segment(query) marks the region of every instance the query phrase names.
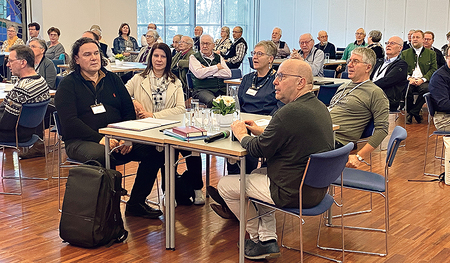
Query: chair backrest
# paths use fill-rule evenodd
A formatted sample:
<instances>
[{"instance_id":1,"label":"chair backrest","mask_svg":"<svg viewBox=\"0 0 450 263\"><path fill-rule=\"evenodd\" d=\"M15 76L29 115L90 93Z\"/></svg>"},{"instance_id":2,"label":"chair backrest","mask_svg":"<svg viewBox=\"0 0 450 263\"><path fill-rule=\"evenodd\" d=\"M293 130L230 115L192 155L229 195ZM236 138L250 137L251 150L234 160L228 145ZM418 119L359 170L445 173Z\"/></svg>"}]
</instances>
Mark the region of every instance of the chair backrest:
<instances>
[{"instance_id":1,"label":"chair backrest","mask_svg":"<svg viewBox=\"0 0 450 263\"><path fill-rule=\"evenodd\" d=\"M392 164L396 154L397 150L399 147L401 142L407 138L407 132L404 128L400 126L396 126L390 137L387 149L386 164L390 168Z\"/></svg>"},{"instance_id":2,"label":"chair backrest","mask_svg":"<svg viewBox=\"0 0 450 263\"><path fill-rule=\"evenodd\" d=\"M305 170L303 183L311 187L320 188L328 187L331 183L335 181L341 175L344 168L348 160L349 153L353 148L354 144L351 142L343 147L337 149L322 153L312 154L309 159Z\"/></svg>"},{"instance_id":3,"label":"chair backrest","mask_svg":"<svg viewBox=\"0 0 450 263\"><path fill-rule=\"evenodd\" d=\"M367 125L362 133L361 137L359 138L367 138L371 136L372 136L374 129L374 119L372 118Z\"/></svg>"},{"instance_id":4,"label":"chair backrest","mask_svg":"<svg viewBox=\"0 0 450 263\"><path fill-rule=\"evenodd\" d=\"M254 69L253 66L253 57L252 56L248 57L248 59L250 68Z\"/></svg>"},{"instance_id":5,"label":"chair backrest","mask_svg":"<svg viewBox=\"0 0 450 263\"><path fill-rule=\"evenodd\" d=\"M189 71L186 75L186 77L188 89L192 90L194 87L192 77L192 73L190 72Z\"/></svg>"},{"instance_id":6,"label":"chair backrest","mask_svg":"<svg viewBox=\"0 0 450 263\"><path fill-rule=\"evenodd\" d=\"M64 60L56 59L54 60L52 60L56 69L56 72L59 74L61 72L61 68L58 67L58 65L63 65L65 64Z\"/></svg>"},{"instance_id":7,"label":"chair backrest","mask_svg":"<svg viewBox=\"0 0 450 263\"><path fill-rule=\"evenodd\" d=\"M53 114L54 119L56 128L56 131L59 136L62 136L62 130L61 125L57 111L54 111Z\"/></svg>"},{"instance_id":8,"label":"chair backrest","mask_svg":"<svg viewBox=\"0 0 450 263\"><path fill-rule=\"evenodd\" d=\"M318 93L317 98L321 101L326 105L328 106L332 98L336 92L340 85L341 87L342 83L339 83L337 84L321 85Z\"/></svg>"},{"instance_id":9,"label":"chair backrest","mask_svg":"<svg viewBox=\"0 0 450 263\"><path fill-rule=\"evenodd\" d=\"M5 54L1 54L0 57L0 66L3 66L5 58Z\"/></svg>"},{"instance_id":10,"label":"chair backrest","mask_svg":"<svg viewBox=\"0 0 450 263\"><path fill-rule=\"evenodd\" d=\"M242 78L242 73L241 69L237 68L238 69L231 69L231 73L232 73L231 79L235 79Z\"/></svg>"},{"instance_id":11,"label":"chair backrest","mask_svg":"<svg viewBox=\"0 0 450 263\"><path fill-rule=\"evenodd\" d=\"M60 75L58 75L56 76L55 85L55 89L57 89L60 83L64 77Z\"/></svg>"},{"instance_id":12,"label":"chair backrest","mask_svg":"<svg viewBox=\"0 0 450 263\"><path fill-rule=\"evenodd\" d=\"M431 94L432 93L428 92L423 95L423 96L425 99L429 113L433 118L435 114L435 111L433 103L431 98Z\"/></svg>"},{"instance_id":13,"label":"chair backrest","mask_svg":"<svg viewBox=\"0 0 450 263\"><path fill-rule=\"evenodd\" d=\"M341 73L341 79L349 79L348 74L349 73L345 71Z\"/></svg>"},{"instance_id":14,"label":"chair backrest","mask_svg":"<svg viewBox=\"0 0 450 263\"><path fill-rule=\"evenodd\" d=\"M36 103L32 103L22 104L22 109L20 114L19 123L20 126L28 128L34 128L41 124L44 119L45 114L50 100L47 100L42 102Z\"/></svg>"},{"instance_id":15,"label":"chair backrest","mask_svg":"<svg viewBox=\"0 0 450 263\"><path fill-rule=\"evenodd\" d=\"M337 71L328 69L323 69L324 77L335 78L335 72Z\"/></svg>"},{"instance_id":16,"label":"chair backrest","mask_svg":"<svg viewBox=\"0 0 450 263\"><path fill-rule=\"evenodd\" d=\"M337 47L337 51L343 51L341 52L345 51L345 47Z\"/></svg>"}]
</instances>

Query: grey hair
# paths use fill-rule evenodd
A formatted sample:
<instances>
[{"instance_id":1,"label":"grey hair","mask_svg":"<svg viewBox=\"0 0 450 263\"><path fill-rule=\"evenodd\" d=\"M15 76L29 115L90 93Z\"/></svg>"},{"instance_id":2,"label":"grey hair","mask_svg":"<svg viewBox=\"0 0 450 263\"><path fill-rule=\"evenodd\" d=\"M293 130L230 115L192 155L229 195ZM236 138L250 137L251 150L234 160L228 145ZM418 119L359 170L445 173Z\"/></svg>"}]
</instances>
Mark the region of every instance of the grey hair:
<instances>
[{"instance_id":1,"label":"grey hair","mask_svg":"<svg viewBox=\"0 0 450 263\"><path fill-rule=\"evenodd\" d=\"M33 42L34 41L38 42L41 48L45 50L45 51L47 50L47 46L44 40L42 39L40 39L36 37L35 37L31 39L30 39L29 43Z\"/></svg>"},{"instance_id":2,"label":"grey hair","mask_svg":"<svg viewBox=\"0 0 450 263\"><path fill-rule=\"evenodd\" d=\"M11 24L7 26L7 29L12 28L14 28L15 32L18 33L18 26L14 25L15 24Z\"/></svg>"},{"instance_id":3,"label":"grey hair","mask_svg":"<svg viewBox=\"0 0 450 263\"><path fill-rule=\"evenodd\" d=\"M378 30L373 30L369 32L369 37L371 37L373 42L378 42L380 41L382 37L382 33Z\"/></svg>"},{"instance_id":4,"label":"grey hair","mask_svg":"<svg viewBox=\"0 0 450 263\"><path fill-rule=\"evenodd\" d=\"M200 43L202 39L206 37L210 38L211 42L214 43L214 40L211 35L207 34L203 34L200 39Z\"/></svg>"},{"instance_id":5,"label":"grey hair","mask_svg":"<svg viewBox=\"0 0 450 263\"><path fill-rule=\"evenodd\" d=\"M280 31L280 35L282 35L282 29L278 27L276 27L272 30L278 29Z\"/></svg>"},{"instance_id":6,"label":"grey hair","mask_svg":"<svg viewBox=\"0 0 450 263\"><path fill-rule=\"evenodd\" d=\"M180 39L183 37L185 37L189 40L185 41L192 47L194 46L194 42L192 38L189 36L182 36Z\"/></svg>"},{"instance_id":7,"label":"grey hair","mask_svg":"<svg viewBox=\"0 0 450 263\"><path fill-rule=\"evenodd\" d=\"M350 53L354 54L359 55L362 57L362 62L366 63L371 65L371 69L369 73L369 75L372 71L376 62L376 55L374 51L372 49L364 47L357 47Z\"/></svg>"},{"instance_id":8,"label":"grey hair","mask_svg":"<svg viewBox=\"0 0 450 263\"><path fill-rule=\"evenodd\" d=\"M275 57L277 53L277 47L272 41L268 41L264 40L259 42L255 45L255 48L260 46L264 48L268 56L271 56Z\"/></svg>"},{"instance_id":9,"label":"grey hair","mask_svg":"<svg viewBox=\"0 0 450 263\"><path fill-rule=\"evenodd\" d=\"M153 35L155 43L160 37L157 31L155 30L151 29L147 31L147 34L150 33Z\"/></svg>"},{"instance_id":10,"label":"grey hair","mask_svg":"<svg viewBox=\"0 0 450 263\"><path fill-rule=\"evenodd\" d=\"M228 38L230 38L230 28L228 26L224 26L220 29L223 30L221 29L225 29L225 30L227 33Z\"/></svg>"}]
</instances>

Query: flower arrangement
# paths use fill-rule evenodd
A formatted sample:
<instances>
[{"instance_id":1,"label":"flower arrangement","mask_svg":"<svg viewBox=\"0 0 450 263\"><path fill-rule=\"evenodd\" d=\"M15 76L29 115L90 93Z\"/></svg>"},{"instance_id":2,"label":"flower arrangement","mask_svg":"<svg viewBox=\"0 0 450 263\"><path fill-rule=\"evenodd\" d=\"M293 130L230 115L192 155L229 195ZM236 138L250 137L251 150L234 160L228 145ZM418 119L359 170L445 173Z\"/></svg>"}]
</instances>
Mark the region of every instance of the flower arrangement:
<instances>
[{"instance_id":1,"label":"flower arrangement","mask_svg":"<svg viewBox=\"0 0 450 263\"><path fill-rule=\"evenodd\" d=\"M116 59L120 61L123 61L125 58L126 57L122 54L117 54L113 57Z\"/></svg>"},{"instance_id":2,"label":"flower arrangement","mask_svg":"<svg viewBox=\"0 0 450 263\"><path fill-rule=\"evenodd\" d=\"M227 96L220 96L216 98L215 98L212 103L213 105L212 109L214 113L225 115L234 113L235 111L235 100L233 97Z\"/></svg>"}]
</instances>

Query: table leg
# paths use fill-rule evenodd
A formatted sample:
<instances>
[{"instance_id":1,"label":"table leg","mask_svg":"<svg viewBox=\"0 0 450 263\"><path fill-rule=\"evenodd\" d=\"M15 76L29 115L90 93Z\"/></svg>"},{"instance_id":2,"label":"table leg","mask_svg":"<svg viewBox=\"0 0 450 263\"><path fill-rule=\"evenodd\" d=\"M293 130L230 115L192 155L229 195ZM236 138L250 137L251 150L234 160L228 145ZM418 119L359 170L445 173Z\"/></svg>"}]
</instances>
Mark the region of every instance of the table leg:
<instances>
[{"instance_id":1,"label":"table leg","mask_svg":"<svg viewBox=\"0 0 450 263\"><path fill-rule=\"evenodd\" d=\"M170 162L171 164L170 155L170 149L169 145L165 145L164 147L165 161L165 167L164 165L165 173L165 199L165 206L166 204L165 210L165 214L164 214L166 226L166 248L167 250L174 249L174 247L172 244L172 233L173 229L170 224L172 216L170 213L170 209L171 205L169 197L171 193L171 189L170 187L171 183Z\"/></svg>"},{"instance_id":2,"label":"table leg","mask_svg":"<svg viewBox=\"0 0 450 263\"><path fill-rule=\"evenodd\" d=\"M211 156L208 154L206 154L206 175L205 173L206 181L206 189L209 189L207 188L210 184L210 164ZM206 191L206 197L209 197L208 191Z\"/></svg>"},{"instance_id":3,"label":"table leg","mask_svg":"<svg viewBox=\"0 0 450 263\"><path fill-rule=\"evenodd\" d=\"M110 149L110 140L109 136L105 136L105 168L110 169L110 153L109 155Z\"/></svg>"},{"instance_id":4,"label":"table leg","mask_svg":"<svg viewBox=\"0 0 450 263\"><path fill-rule=\"evenodd\" d=\"M240 204L239 209L240 209L239 213L240 215L239 222L240 220L239 227L239 262L242 263L244 262L244 243L245 237L246 215L246 204L245 200L246 196L246 190L245 192L246 186L245 175L246 167L245 156L241 156L243 157L240 157Z\"/></svg>"},{"instance_id":5,"label":"table leg","mask_svg":"<svg viewBox=\"0 0 450 263\"><path fill-rule=\"evenodd\" d=\"M169 176L165 177L170 179L168 182L166 178L166 198L165 202L166 208L166 214L168 210L169 219L166 222L166 228L168 223L170 240L169 249L175 250L175 171L175 148L172 146L170 146L169 155Z\"/></svg>"}]
</instances>

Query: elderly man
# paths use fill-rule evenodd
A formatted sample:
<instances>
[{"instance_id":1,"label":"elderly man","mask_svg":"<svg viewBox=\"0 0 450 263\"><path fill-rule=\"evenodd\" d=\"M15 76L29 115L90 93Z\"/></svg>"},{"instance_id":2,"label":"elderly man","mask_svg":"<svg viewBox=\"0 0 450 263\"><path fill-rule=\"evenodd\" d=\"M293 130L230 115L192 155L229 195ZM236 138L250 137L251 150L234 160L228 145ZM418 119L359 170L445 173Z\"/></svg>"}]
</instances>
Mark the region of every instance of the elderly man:
<instances>
[{"instance_id":1,"label":"elderly man","mask_svg":"<svg viewBox=\"0 0 450 263\"><path fill-rule=\"evenodd\" d=\"M148 46L148 44L146 38L146 34L143 34L141 37L141 46ZM157 28L156 24L152 23L149 23L147 27L147 31L150 30L157 30ZM154 42L162 43L164 43L163 42L162 38L158 35L158 38L154 40L156 41Z\"/></svg>"},{"instance_id":2,"label":"elderly man","mask_svg":"<svg viewBox=\"0 0 450 263\"><path fill-rule=\"evenodd\" d=\"M267 167L256 169L246 177L247 186L245 190L247 196L256 198L279 207L299 207L299 188L308 159L311 154L333 150L333 135L331 118L325 106L311 93L313 78L311 67L304 61L289 59L281 64L274 82L277 99L286 104L274 114L269 124L265 129L256 125L254 121L235 121L231 126L234 135L251 156L267 158ZM249 259L263 259L276 257L281 254L277 243L275 213L266 214L270 209L257 205L249 205L248 210L248 218L253 218L259 215L265 215L258 219L247 222L246 229L251 238L245 241L245 257ZM235 175L230 175L221 178L218 184L218 190L223 200L219 201L226 206L239 218L239 201L240 197L239 176ZM303 198L302 203L303 207L313 207L321 202L328 188L315 189L303 186L302 194ZM251 131L256 137L248 135L247 130ZM303 121L300 122L291 121L296 119Z\"/></svg>"},{"instance_id":3,"label":"elderly man","mask_svg":"<svg viewBox=\"0 0 450 263\"><path fill-rule=\"evenodd\" d=\"M437 130L446 132L450 131L450 60L449 49L448 47L445 53L446 57L446 64L442 67L437 70L432 76L429 83L429 89L431 96L435 109L435 115L433 119Z\"/></svg>"},{"instance_id":4,"label":"elderly man","mask_svg":"<svg viewBox=\"0 0 450 263\"><path fill-rule=\"evenodd\" d=\"M282 59L287 58L290 54L290 50L286 42L280 40L282 35L282 31L280 28L276 27L273 30L271 38L272 42L274 42L277 47L277 54L275 57L275 59Z\"/></svg>"},{"instance_id":5,"label":"elderly man","mask_svg":"<svg viewBox=\"0 0 450 263\"><path fill-rule=\"evenodd\" d=\"M346 60L349 59L352 50L358 47L365 47L368 45L365 41L365 38L366 34L364 29L363 28L359 28L355 33L355 38L356 38L355 42L348 44L343 53L342 60ZM341 72L345 70L346 65L339 65L336 69L336 71Z\"/></svg>"},{"instance_id":6,"label":"elderly man","mask_svg":"<svg viewBox=\"0 0 450 263\"><path fill-rule=\"evenodd\" d=\"M439 68L446 64L446 62L442 53L440 50L433 46L432 46L434 42L434 33L431 31L425 31L424 34L423 45L424 47L433 51L436 53L436 58L437 68Z\"/></svg>"},{"instance_id":7,"label":"elderly man","mask_svg":"<svg viewBox=\"0 0 450 263\"><path fill-rule=\"evenodd\" d=\"M179 40L178 46L179 52L176 53L172 60L171 69L174 74L179 78L182 83L183 89L186 95L188 90L187 84L186 75L189 68L189 57L195 53L193 49L194 41L188 36L182 36L180 42Z\"/></svg>"},{"instance_id":8,"label":"elderly man","mask_svg":"<svg viewBox=\"0 0 450 263\"><path fill-rule=\"evenodd\" d=\"M105 56L109 58L114 56L114 55L111 49L107 44L102 37L102 32L101 28L97 25L92 25L90 29L90 30L98 36L98 42L100 46L101 50Z\"/></svg>"},{"instance_id":9,"label":"elderly man","mask_svg":"<svg viewBox=\"0 0 450 263\"><path fill-rule=\"evenodd\" d=\"M200 51L200 37L202 36L203 32L203 28L200 26L196 26L194 29L194 39L193 37L194 45L194 51L196 52Z\"/></svg>"},{"instance_id":10,"label":"elderly man","mask_svg":"<svg viewBox=\"0 0 450 263\"><path fill-rule=\"evenodd\" d=\"M19 81L14 86L12 90L8 92L5 98L0 105L0 141L15 141L15 130L20 111L22 104L37 103L50 99L49 88L44 79L35 72L34 67L34 53L30 48L22 45L11 46L7 66L13 75L19 77ZM35 129L26 128L19 125L18 128L18 137L19 142L27 142L35 132Z\"/></svg>"},{"instance_id":11,"label":"elderly man","mask_svg":"<svg viewBox=\"0 0 450 263\"><path fill-rule=\"evenodd\" d=\"M26 43L27 47L29 44L31 39L34 38L42 39L42 38L39 33L40 33L40 26L37 22L33 22L29 24L28 23L28 27L29 37Z\"/></svg>"},{"instance_id":12,"label":"elderly man","mask_svg":"<svg viewBox=\"0 0 450 263\"><path fill-rule=\"evenodd\" d=\"M358 167L361 162L365 162L364 159L369 157L371 152L381 143L388 133L389 102L383 90L374 84L369 78L376 60L376 56L373 50L365 48L356 48L352 51L348 66L348 70L349 78L353 81L339 87L331 101L329 108L333 123L341 126L336 132L336 147L341 147L349 142L355 142L361 137L362 133L369 122L373 119L375 128L373 134L369 139L366 145L358 151L356 155L350 155L347 167Z\"/></svg>"},{"instance_id":13,"label":"elderly man","mask_svg":"<svg viewBox=\"0 0 450 263\"><path fill-rule=\"evenodd\" d=\"M173 37L173 41L171 46L172 52L172 56L173 58L176 54L176 53L180 51L179 46L179 42L180 42L182 37L184 36L180 34L178 34Z\"/></svg>"},{"instance_id":14,"label":"elderly man","mask_svg":"<svg viewBox=\"0 0 450 263\"><path fill-rule=\"evenodd\" d=\"M378 59L371 74L372 81L384 91L389 101L389 107L390 111L394 111L398 109L400 101L404 99L403 95L407 84L407 70L408 66L406 62L399 57L403 46L402 39L397 36L393 36L386 43L385 51L386 57L385 59Z\"/></svg>"},{"instance_id":15,"label":"elderly man","mask_svg":"<svg viewBox=\"0 0 450 263\"><path fill-rule=\"evenodd\" d=\"M66 154L71 158L84 162L88 160L96 160L105 166L105 137L97 131L111 123L137 119L132 100L123 83L117 75L104 69L105 62L96 42L89 38L80 38L73 45L70 66L73 71L61 81L54 99L61 123L63 139L65 143ZM139 161L139 166L130 198L126 205L126 215L136 216L155 219L162 215L161 211L152 208L146 204L146 198L150 193L159 169L164 165L164 155L151 146L138 144L127 144L123 141L113 139L109 141L111 149L115 149L111 155L111 165L114 169L117 164L133 161Z\"/></svg>"},{"instance_id":16,"label":"elderly man","mask_svg":"<svg viewBox=\"0 0 450 263\"><path fill-rule=\"evenodd\" d=\"M323 77L324 53L323 51L314 47L314 40L311 34L307 33L300 36L299 43L300 47L300 51L294 50L290 58L300 59L305 61L309 63L312 69L313 75L316 76Z\"/></svg>"},{"instance_id":17,"label":"elderly man","mask_svg":"<svg viewBox=\"0 0 450 263\"><path fill-rule=\"evenodd\" d=\"M212 100L218 96L226 94L226 86L223 81L224 78L231 78L231 71L228 67L223 57L213 52L214 44L213 38L209 35L202 35L200 41L201 51L189 56L189 69L193 75L193 81L194 89L192 97L207 105L208 109L212 107Z\"/></svg>"},{"instance_id":18,"label":"elderly man","mask_svg":"<svg viewBox=\"0 0 450 263\"><path fill-rule=\"evenodd\" d=\"M428 92L428 83L432 75L437 68L436 57L436 53L423 47L423 43L424 33L420 30L416 30L412 35L412 42L413 48L408 49L403 51L400 57L408 63L408 76L409 86L406 101L407 112L406 123L411 125L413 116L419 124L422 122L423 118L420 113L422 107L425 102L423 95ZM418 93L417 99L414 103L414 93Z\"/></svg>"},{"instance_id":19,"label":"elderly man","mask_svg":"<svg viewBox=\"0 0 450 263\"><path fill-rule=\"evenodd\" d=\"M234 39L234 41L231 46L227 53L223 56L229 68L239 68L244 58L248 48L246 41L242 38L243 29L239 26L236 26L233 30L232 34Z\"/></svg>"},{"instance_id":20,"label":"elderly man","mask_svg":"<svg viewBox=\"0 0 450 263\"><path fill-rule=\"evenodd\" d=\"M402 51L405 50L406 50L412 47L411 40L412 35L415 31L416 30L412 29L410 30L409 30L408 34L407 41L404 41L403 43L403 47Z\"/></svg>"},{"instance_id":21,"label":"elderly man","mask_svg":"<svg viewBox=\"0 0 450 263\"><path fill-rule=\"evenodd\" d=\"M329 58L331 59L335 59L336 57L336 50L335 45L329 42L328 41L328 36L326 31L320 31L319 30L317 39L320 41L319 43L315 45L316 48L321 50L325 53L323 54L329 54Z\"/></svg>"}]
</instances>

